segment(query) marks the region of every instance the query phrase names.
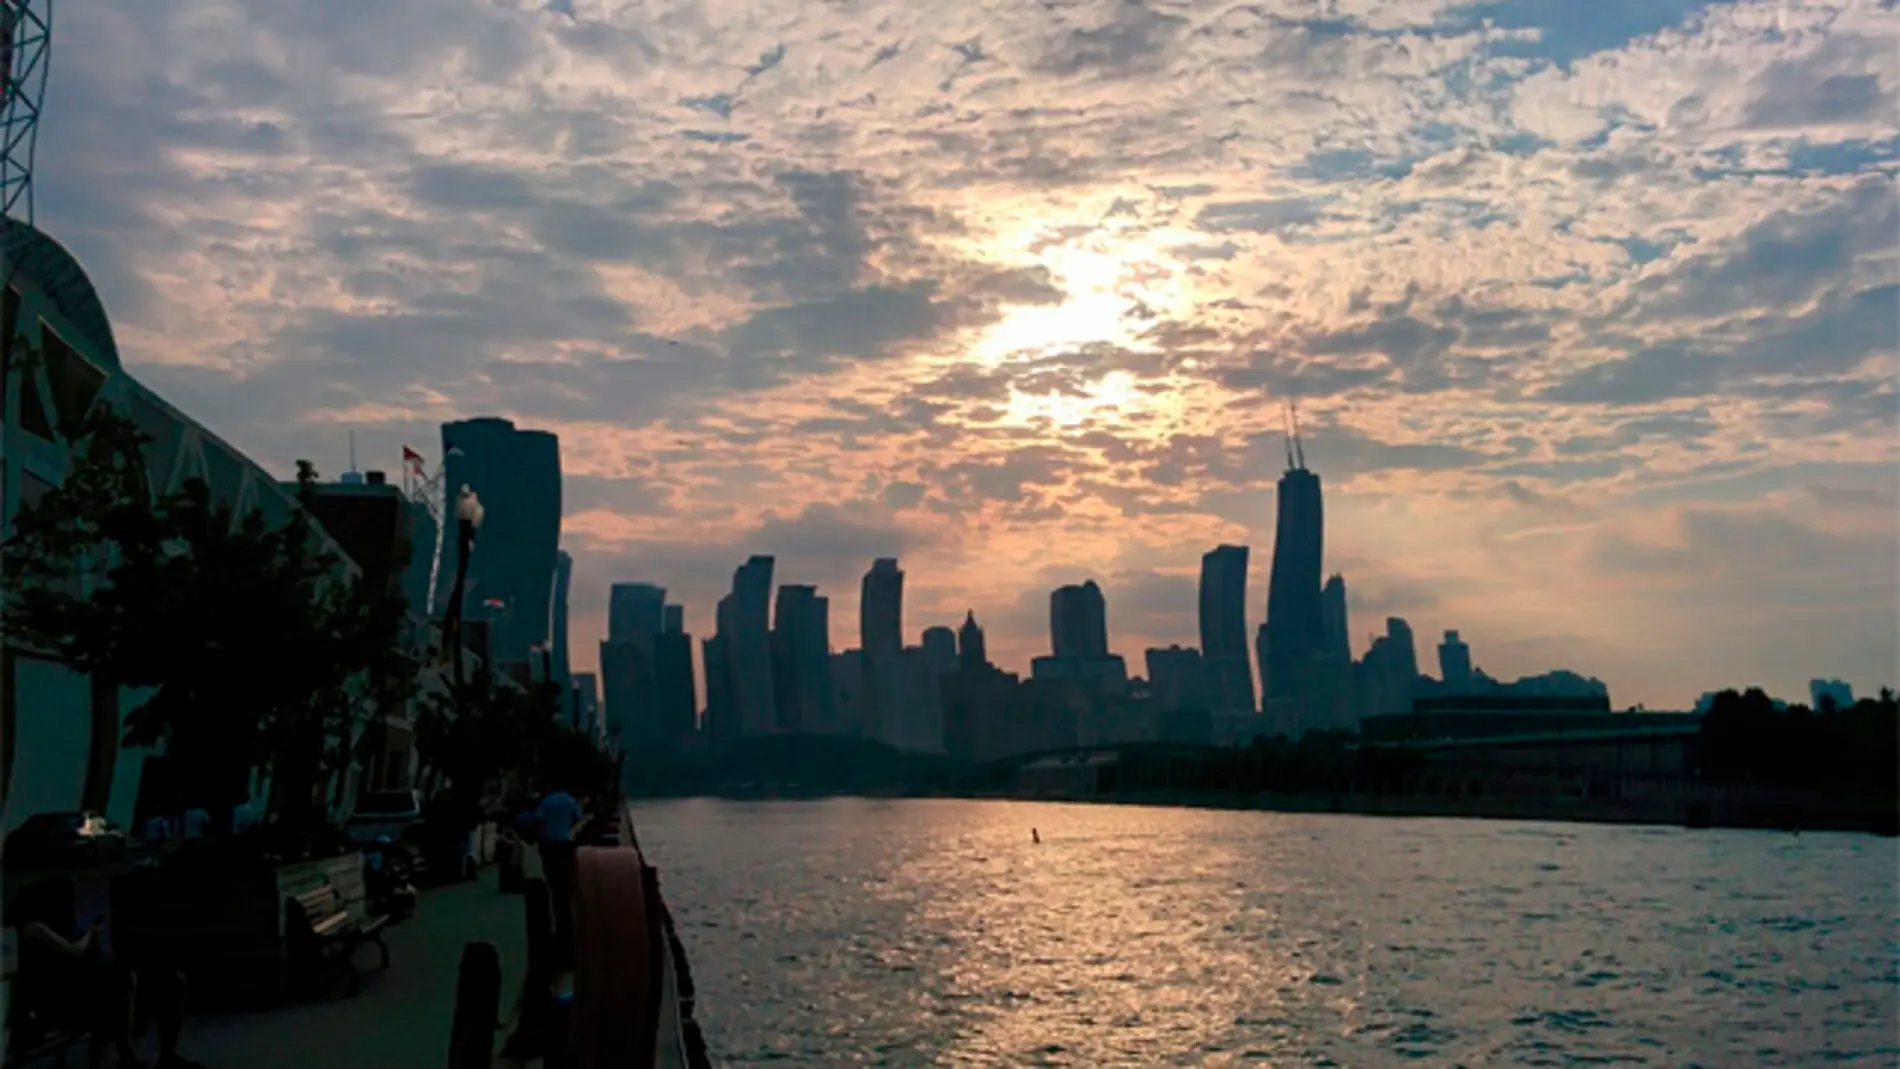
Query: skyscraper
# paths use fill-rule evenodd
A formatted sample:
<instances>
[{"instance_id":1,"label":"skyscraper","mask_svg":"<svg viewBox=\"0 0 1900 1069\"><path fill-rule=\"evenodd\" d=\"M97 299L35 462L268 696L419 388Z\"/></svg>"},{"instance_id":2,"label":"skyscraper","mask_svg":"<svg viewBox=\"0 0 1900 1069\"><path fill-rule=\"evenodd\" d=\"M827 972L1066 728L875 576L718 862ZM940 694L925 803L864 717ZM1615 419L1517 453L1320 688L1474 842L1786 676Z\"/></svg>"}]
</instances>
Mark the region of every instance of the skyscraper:
<instances>
[{"instance_id":1,"label":"skyscraper","mask_svg":"<svg viewBox=\"0 0 1900 1069\"><path fill-rule=\"evenodd\" d=\"M463 609L465 618L489 622L490 649L495 661L529 661L531 648L549 641L551 597L560 538L562 507L561 466L558 438L549 432L517 429L511 421L493 417L442 424L445 511L451 511L461 488L466 485L478 495L485 513L469 566ZM452 576L457 566L455 539L447 539L443 548L441 567ZM445 610L449 584L438 584L444 601L436 610Z\"/></svg>"},{"instance_id":2,"label":"skyscraper","mask_svg":"<svg viewBox=\"0 0 1900 1069\"><path fill-rule=\"evenodd\" d=\"M1092 579L1080 584L1065 585L1051 593L1051 624L1052 654L1057 657L1101 659L1108 656L1105 599L1099 586Z\"/></svg>"},{"instance_id":3,"label":"skyscraper","mask_svg":"<svg viewBox=\"0 0 1900 1069\"><path fill-rule=\"evenodd\" d=\"M1262 675L1263 708L1276 719L1275 727L1297 736L1312 715L1317 659L1326 646L1322 607L1323 509L1320 477L1306 468L1297 432L1288 438L1288 468L1278 482L1276 534L1270 573L1266 623L1261 626L1256 647Z\"/></svg>"},{"instance_id":4,"label":"skyscraper","mask_svg":"<svg viewBox=\"0 0 1900 1069\"><path fill-rule=\"evenodd\" d=\"M605 706L622 752L637 762L653 758L671 735L660 707L656 642L661 628L666 589L650 583L616 583L610 588L607 638L600 644L600 671Z\"/></svg>"},{"instance_id":5,"label":"skyscraper","mask_svg":"<svg viewBox=\"0 0 1900 1069\"><path fill-rule=\"evenodd\" d=\"M1438 651L1441 674L1446 689L1452 693L1460 693L1471 685L1472 679L1472 659L1469 645L1461 640L1458 630L1446 630Z\"/></svg>"},{"instance_id":6,"label":"skyscraper","mask_svg":"<svg viewBox=\"0 0 1900 1069\"><path fill-rule=\"evenodd\" d=\"M956 669L958 657L956 632L947 626L932 626L922 632L920 644L934 672L940 676Z\"/></svg>"},{"instance_id":7,"label":"skyscraper","mask_svg":"<svg viewBox=\"0 0 1900 1069\"><path fill-rule=\"evenodd\" d=\"M988 666L985 637L982 629L975 619L972 609L966 612L966 620L958 630L958 660L959 668L966 670L980 669Z\"/></svg>"},{"instance_id":8,"label":"skyscraper","mask_svg":"<svg viewBox=\"0 0 1900 1069\"><path fill-rule=\"evenodd\" d=\"M567 691L567 683L571 676L571 658L569 644L569 601L573 562L572 556L563 550L557 550L555 575L550 606L550 625L551 641L550 658L554 681L559 684L563 693Z\"/></svg>"},{"instance_id":9,"label":"skyscraper","mask_svg":"<svg viewBox=\"0 0 1900 1069\"><path fill-rule=\"evenodd\" d=\"M1329 659L1342 662L1351 662L1351 652L1346 585L1342 575L1334 574L1326 582L1321 594L1321 611L1324 634L1323 652Z\"/></svg>"},{"instance_id":10,"label":"skyscraper","mask_svg":"<svg viewBox=\"0 0 1900 1069\"><path fill-rule=\"evenodd\" d=\"M739 725L735 712L732 678L731 639L734 596L727 593L716 606L714 634L703 642L706 701L703 730L714 744L722 746L736 742L740 738Z\"/></svg>"},{"instance_id":11,"label":"skyscraper","mask_svg":"<svg viewBox=\"0 0 1900 1069\"><path fill-rule=\"evenodd\" d=\"M670 634L675 633L684 633L684 611L683 606L675 604L667 604L663 608L662 632Z\"/></svg>"},{"instance_id":12,"label":"skyscraper","mask_svg":"<svg viewBox=\"0 0 1900 1069\"><path fill-rule=\"evenodd\" d=\"M903 573L896 558L879 558L863 578L861 586L860 621L863 679L861 687L859 734L894 744L901 738L902 694L901 682Z\"/></svg>"},{"instance_id":13,"label":"skyscraper","mask_svg":"<svg viewBox=\"0 0 1900 1069\"><path fill-rule=\"evenodd\" d=\"M666 588L649 583L616 583L610 588L608 638L627 638L660 633L664 628Z\"/></svg>"},{"instance_id":14,"label":"skyscraper","mask_svg":"<svg viewBox=\"0 0 1900 1069\"><path fill-rule=\"evenodd\" d=\"M817 594L815 586L786 584L779 587L772 638L774 694L777 705L777 728L784 731L825 732L835 731L829 633L829 599Z\"/></svg>"},{"instance_id":15,"label":"skyscraper","mask_svg":"<svg viewBox=\"0 0 1900 1069\"><path fill-rule=\"evenodd\" d=\"M1213 710L1226 712L1249 711L1257 709L1246 636L1245 611L1249 550L1246 546L1222 545L1203 555L1199 591L1199 622L1202 667L1207 674L1206 699Z\"/></svg>"},{"instance_id":16,"label":"skyscraper","mask_svg":"<svg viewBox=\"0 0 1900 1069\"><path fill-rule=\"evenodd\" d=\"M770 628L772 581L775 558L769 555L753 555L733 573L730 644L727 651L732 679L731 694L740 737L751 738L773 732L777 717L773 688Z\"/></svg>"}]
</instances>

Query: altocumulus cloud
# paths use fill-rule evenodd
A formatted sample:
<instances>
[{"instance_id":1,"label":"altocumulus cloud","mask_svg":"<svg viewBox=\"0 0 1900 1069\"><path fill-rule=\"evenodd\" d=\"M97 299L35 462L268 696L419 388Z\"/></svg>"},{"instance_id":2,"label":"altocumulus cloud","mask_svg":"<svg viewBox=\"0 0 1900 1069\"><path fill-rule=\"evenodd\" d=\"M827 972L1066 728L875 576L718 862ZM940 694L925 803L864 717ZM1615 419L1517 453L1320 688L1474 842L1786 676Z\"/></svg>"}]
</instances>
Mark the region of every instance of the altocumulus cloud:
<instances>
[{"instance_id":1,"label":"altocumulus cloud","mask_svg":"<svg viewBox=\"0 0 1900 1069\"><path fill-rule=\"evenodd\" d=\"M388 457L460 414L508 414L563 434L586 650L608 582L641 577L673 586L701 630L731 569L752 549L782 553L786 578L828 584L839 644L855 631L855 577L870 556L897 553L932 606L996 606L993 647L1016 664L1047 642L1034 611L1056 574L1104 577L1122 652L1193 637L1190 575L1206 545L1242 539L1267 558L1283 402L1300 401L1310 461L1328 480L1331 546L1368 615L1405 610L1421 634L1458 625L1508 674L1557 647L1630 700L1669 706L1713 685L1837 673L1872 684L1891 671L1894 617L1856 602L1829 616L1805 592L1891 589L1893 510L1818 507L1890 490L1899 274L1891 100L1900 83L1896 21L1878 0L1569 4L1398 0L1320 21L1303 4L1115 1L1067 5L850 3L410 2L351 8L296 0L208 0L198 5L67 5L41 148L41 220L89 264L136 372L269 465L312 455L336 468L345 429ZM1681 604L1720 605L1665 672L1618 621L1667 618ZM1798 566L1802 583L1755 583L1760 568Z\"/></svg>"}]
</instances>

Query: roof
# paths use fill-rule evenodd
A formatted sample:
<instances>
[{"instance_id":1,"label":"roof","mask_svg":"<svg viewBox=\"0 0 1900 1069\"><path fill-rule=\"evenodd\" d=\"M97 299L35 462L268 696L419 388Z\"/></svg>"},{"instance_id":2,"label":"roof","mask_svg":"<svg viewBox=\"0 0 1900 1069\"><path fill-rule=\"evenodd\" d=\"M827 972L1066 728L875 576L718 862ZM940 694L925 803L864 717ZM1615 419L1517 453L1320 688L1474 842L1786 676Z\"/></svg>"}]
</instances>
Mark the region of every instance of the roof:
<instances>
[{"instance_id":1,"label":"roof","mask_svg":"<svg viewBox=\"0 0 1900 1069\"><path fill-rule=\"evenodd\" d=\"M108 361L116 368L122 365L106 312L89 278L74 256L61 244L31 225L11 219L0 219L0 245L22 274L29 278L53 303L59 314L76 330L82 333L100 358Z\"/></svg>"}]
</instances>

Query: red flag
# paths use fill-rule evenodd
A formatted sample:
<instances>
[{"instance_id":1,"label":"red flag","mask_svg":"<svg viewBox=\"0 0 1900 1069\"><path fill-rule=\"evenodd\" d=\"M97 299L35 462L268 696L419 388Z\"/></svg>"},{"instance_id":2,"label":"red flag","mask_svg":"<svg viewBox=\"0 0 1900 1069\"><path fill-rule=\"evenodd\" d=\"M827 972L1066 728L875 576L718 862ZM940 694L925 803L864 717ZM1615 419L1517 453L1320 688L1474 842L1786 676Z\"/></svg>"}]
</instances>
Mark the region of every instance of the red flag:
<instances>
[{"instance_id":1,"label":"red flag","mask_svg":"<svg viewBox=\"0 0 1900 1069\"><path fill-rule=\"evenodd\" d=\"M417 463L421 463L425 460L423 456L405 445L402 449L402 454L404 462Z\"/></svg>"}]
</instances>

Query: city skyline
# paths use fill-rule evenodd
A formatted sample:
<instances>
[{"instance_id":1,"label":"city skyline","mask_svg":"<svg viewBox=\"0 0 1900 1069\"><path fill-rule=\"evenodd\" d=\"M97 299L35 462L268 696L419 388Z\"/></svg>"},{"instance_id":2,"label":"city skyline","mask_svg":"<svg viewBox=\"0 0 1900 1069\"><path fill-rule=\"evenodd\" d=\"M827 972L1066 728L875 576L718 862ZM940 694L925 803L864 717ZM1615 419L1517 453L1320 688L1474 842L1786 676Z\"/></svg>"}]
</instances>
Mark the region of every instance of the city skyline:
<instances>
[{"instance_id":1,"label":"city skyline","mask_svg":"<svg viewBox=\"0 0 1900 1069\"><path fill-rule=\"evenodd\" d=\"M375 6L342 20L321 5L212 2L189 13L151 5L68 5L44 129L36 210L96 280L126 367L270 470L286 477L300 456L341 472L349 433L390 472L404 444L430 454L439 422L490 413L561 435L577 671L596 649L609 582L650 574L676 591L697 637L747 553L776 554L784 577L830 590L835 634L856 628L854 585L869 558L905 560L907 632L979 609L996 661L1017 668L1043 649L1049 589L1096 577L1120 651L1192 641L1195 557L1221 543L1251 545L1249 624L1260 624L1283 401L1298 398L1309 460L1327 479L1327 568L1347 576L1355 650L1392 614L1428 638L1457 627L1503 675L1569 664L1609 680L1620 698L1662 708L1750 679L1797 697L1812 676L1881 683L1900 641L1895 487L1896 220L1890 99L1900 83L1893 13L1876 3L1608 5L1390 3L1315 23L1305 6L981 5L969 12L823 7L749 19L724 6L682 21L664 4ZM336 70L350 70L350 103L337 105Z\"/></svg>"}]
</instances>

